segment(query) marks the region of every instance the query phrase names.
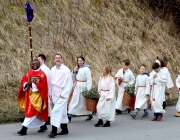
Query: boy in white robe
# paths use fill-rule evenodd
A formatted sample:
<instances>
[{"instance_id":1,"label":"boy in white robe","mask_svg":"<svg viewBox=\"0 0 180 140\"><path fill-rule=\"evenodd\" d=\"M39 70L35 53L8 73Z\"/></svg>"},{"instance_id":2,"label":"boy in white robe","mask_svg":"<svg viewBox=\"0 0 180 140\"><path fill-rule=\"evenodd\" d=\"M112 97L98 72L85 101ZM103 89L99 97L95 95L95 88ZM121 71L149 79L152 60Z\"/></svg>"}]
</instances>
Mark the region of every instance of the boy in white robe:
<instances>
[{"instance_id":1,"label":"boy in white robe","mask_svg":"<svg viewBox=\"0 0 180 140\"><path fill-rule=\"evenodd\" d=\"M116 82L118 86L119 90L118 91L118 95L116 103L116 115L121 114L123 110L125 110L127 107L124 105L123 105L122 101L125 89L126 86L134 84L135 80L135 78L132 72L129 68L130 64L130 60L128 59L124 60L123 59L122 67L123 68L119 70L115 75ZM130 110L127 111L130 112Z\"/></svg>"},{"instance_id":2,"label":"boy in white robe","mask_svg":"<svg viewBox=\"0 0 180 140\"><path fill-rule=\"evenodd\" d=\"M62 64L62 57L59 53L55 56L55 60L54 60L56 64L54 67L52 67L50 74L49 86L49 90L50 98L52 102L54 105L52 110L51 111L51 120L52 129L51 133L48 136L51 138L53 138L58 135L64 135L69 133L67 125L68 124L67 109L67 104L70 92L72 88L73 84L72 77L70 71L70 69L66 66ZM57 128L59 128L60 126L62 130L60 133L57 133Z\"/></svg>"},{"instance_id":3,"label":"boy in white robe","mask_svg":"<svg viewBox=\"0 0 180 140\"><path fill-rule=\"evenodd\" d=\"M141 117L148 117L149 113L148 112L147 105L147 101L149 97L150 93L150 86L149 79L149 75L150 74L146 73L146 67L145 65L141 65L140 68L140 74L137 76L135 86L135 93L136 97L135 106L135 110L131 113L129 114L135 119L136 115L137 116L140 109L144 109L144 115Z\"/></svg>"},{"instance_id":4,"label":"boy in white robe","mask_svg":"<svg viewBox=\"0 0 180 140\"><path fill-rule=\"evenodd\" d=\"M180 76L179 74L176 80L176 85L178 89L179 94L179 98L177 102L176 107L177 113L175 115L176 117L180 117Z\"/></svg>"},{"instance_id":5,"label":"boy in white robe","mask_svg":"<svg viewBox=\"0 0 180 140\"><path fill-rule=\"evenodd\" d=\"M48 65L45 64L46 60L46 56L44 54L40 54L38 55L38 59L40 62L40 69L45 73L47 78L47 83L49 80L50 72L50 68L46 66ZM49 94L48 95L48 122L47 120L46 125L50 125L50 119L51 107L50 103ZM45 132L43 131L48 129L47 128L44 124L44 127L40 127L40 131L39 129L38 132Z\"/></svg>"},{"instance_id":6,"label":"boy in white robe","mask_svg":"<svg viewBox=\"0 0 180 140\"><path fill-rule=\"evenodd\" d=\"M156 63L153 63L152 67L154 71L150 75L150 84L152 85L151 90L151 99L152 109L154 113L154 119L153 117L152 121L160 121L162 119L163 115L162 113L165 113L165 110L163 108L164 94L167 81L167 76L162 69L161 69L159 64L155 62Z\"/></svg>"},{"instance_id":7,"label":"boy in white robe","mask_svg":"<svg viewBox=\"0 0 180 140\"><path fill-rule=\"evenodd\" d=\"M109 67L108 66L104 66L102 72L103 73L99 80L98 87L99 96L100 96L97 106L97 115L99 119L98 123L93 126L98 127L101 125L104 127L110 127L110 121L114 121L115 117L115 105L116 101L115 94L115 83L114 79L110 73L111 71ZM103 120L106 120L106 123L103 125Z\"/></svg>"},{"instance_id":8,"label":"boy in white robe","mask_svg":"<svg viewBox=\"0 0 180 140\"><path fill-rule=\"evenodd\" d=\"M160 59L159 61L158 57L156 61L161 67L161 68L167 76L168 80L166 84L166 87L169 89L173 87L174 87L174 85L169 71L167 67L167 65L164 61ZM165 94L164 92L164 96L163 109L167 108L166 107L166 103Z\"/></svg>"},{"instance_id":9,"label":"boy in white robe","mask_svg":"<svg viewBox=\"0 0 180 140\"><path fill-rule=\"evenodd\" d=\"M91 120L93 118L92 114L93 113L86 110L86 100L84 96L81 93L86 90L90 90L92 87L92 79L91 74L90 67L85 61L84 57L80 56L77 59L77 65L72 72L72 76L75 81L74 85L73 89L74 88L72 95L72 97L69 104L68 109L68 118L70 123L73 115L88 115L87 119L85 120L87 121Z\"/></svg>"}]
</instances>

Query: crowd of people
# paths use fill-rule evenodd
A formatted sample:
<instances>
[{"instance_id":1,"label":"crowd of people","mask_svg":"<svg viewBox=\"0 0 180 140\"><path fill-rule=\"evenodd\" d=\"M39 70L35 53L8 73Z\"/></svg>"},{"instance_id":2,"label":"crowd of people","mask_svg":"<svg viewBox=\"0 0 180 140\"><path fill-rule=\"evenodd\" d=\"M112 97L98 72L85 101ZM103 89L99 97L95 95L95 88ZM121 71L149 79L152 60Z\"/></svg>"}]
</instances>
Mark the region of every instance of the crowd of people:
<instances>
[{"instance_id":1,"label":"crowd of people","mask_svg":"<svg viewBox=\"0 0 180 140\"><path fill-rule=\"evenodd\" d=\"M77 57L77 65L71 72L69 68L63 64L63 60L62 55L56 53L54 60L55 66L50 69L45 65L46 57L44 54L39 54L37 58L32 61L32 67L22 78L20 85L18 96L18 105L24 112L25 116L22 125L22 129L16 133L22 135L26 135L28 127L29 128L41 127L38 131L39 133L48 130L46 125L51 124L52 128L51 132L47 137L53 138L59 135L64 135L69 133L68 128L68 122L71 122L74 115L87 115L86 121L93 119L93 112L87 111L86 108L86 102L85 98L81 93L86 90L90 90L92 87L92 79L90 67L85 61L84 56ZM99 119L94 126L110 127L110 122L115 120L115 116L120 114L127 109L131 117L135 119L141 109L144 111L143 118L148 117L149 114L148 109L148 101L150 97L151 108L154 113L154 117L151 121L161 121L165 112L165 88L171 88L174 86L169 72L164 61L157 59L152 65L152 72L148 75L146 67L144 64L140 65L139 70L139 75L135 78L133 73L129 68L131 60L127 59L122 61L122 67L116 74L112 74L111 69L108 65L102 66L102 73L100 76L98 84L98 90L99 98L97 106L97 115ZM136 98L134 107L126 106L122 103L125 87L135 84L135 89L134 93ZM177 112L174 116L180 117L180 97L176 106ZM176 85L179 91L180 89L180 74L176 80ZM116 98L115 90L116 84L118 88L118 94ZM57 131L58 127L62 130L58 133Z\"/></svg>"}]
</instances>

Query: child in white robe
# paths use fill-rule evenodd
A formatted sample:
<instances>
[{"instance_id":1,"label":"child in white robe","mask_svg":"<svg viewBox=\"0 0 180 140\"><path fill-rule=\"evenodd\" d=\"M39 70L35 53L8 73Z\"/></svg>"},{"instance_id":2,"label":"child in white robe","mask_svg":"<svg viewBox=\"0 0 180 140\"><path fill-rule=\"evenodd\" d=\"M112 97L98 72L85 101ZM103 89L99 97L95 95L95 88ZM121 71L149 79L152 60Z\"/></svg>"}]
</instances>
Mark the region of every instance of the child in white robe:
<instances>
[{"instance_id":1,"label":"child in white robe","mask_svg":"<svg viewBox=\"0 0 180 140\"><path fill-rule=\"evenodd\" d=\"M152 121L160 121L162 119L163 115L162 113L165 113L165 110L163 108L164 94L166 85L168 80L167 81L167 76L162 69L161 69L159 64L155 62L155 64L154 62L152 66L154 73L153 71L150 75L150 83L152 87L151 88L151 99L152 109L154 113L154 119L153 117Z\"/></svg>"},{"instance_id":2,"label":"child in white robe","mask_svg":"<svg viewBox=\"0 0 180 140\"><path fill-rule=\"evenodd\" d=\"M173 87L174 87L173 81L172 80L171 75L167 67L168 67L166 63L162 60L160 58L160 61L158 57L157 60L154 62L157 62L161 67L161 68L167 76L168 80L166 84L166 87L169 89ZM166 107L166 103L165 94L164 92L164 96L163 109L167 108Z\"/></svg>"},{"instance_id":3,"label":"child in white robe","mask_svg":"<svg viewBox=\"0 0 180 140\"><path fill-rule=\"evenodd\" d=\"M135 80L135 78L132 72L129 68L130 64L130 60L128 59L124 60L123 59L122 68L123 69L121 69L117 72L115 76L116 82L118 86L119 90L118 91L118 95L116 103L116 115L121 114L123 110L127 109L126 108L126 107L127 106L123 105L122 101L125 89L126 86L134 84ZM130 109L127 111L130 112Z\"/></svg>"},{"instance_id":4,"label":"child in white robe","mask_svg":"<svg viewBox=\"0 0 180 140\"><path fill-rule=\"evenodd\" d=\"M176 117L180 117L180 76L179 74L176 80L176 85L179 91L179 98L177 103L176 106L177 113L175 115Z\"/></svg>"},{"instance_id":5,"label":"child in white robe","mask_svg":"<svg viewBox=\"0 0 180 140\"><path fill-rule=\"evenodd\" d=\"M141 65L139 70L140 72L141 73L137 76L136 80L135 89L136 100L135 103L135 109L131 114L130 112L130 116L131 116L135 119L136 115L137 116L140 109L144 109L144 115L141 117L145 118L143 117L148 117L149 113L148 112L147 105L147 101L149 97L150 93L150 86L149 79L149 75L150 74L146 73L146 67L145 65Z\"/></svg>"},{"instance_id":6,"label":"child in white robe","mask_svg":"<svg viewBox=\"0 0 180 140\"><path fill-rule=\"evenodd\" d=\"M97 106L97 114L99 119L98 123L93 126L98 127L101 125L104 127L109 127L110 125L110 121L114 121L115 117L115 105L116 101L115 94L115 84L114 79L111 75L110 72L110 68L108 66L104 66L102 72L103 73L99 80L98 87L99 96L100 96ZM106 120L106 123L103 125L103 120Z\"/></svg>"}]
</instances>

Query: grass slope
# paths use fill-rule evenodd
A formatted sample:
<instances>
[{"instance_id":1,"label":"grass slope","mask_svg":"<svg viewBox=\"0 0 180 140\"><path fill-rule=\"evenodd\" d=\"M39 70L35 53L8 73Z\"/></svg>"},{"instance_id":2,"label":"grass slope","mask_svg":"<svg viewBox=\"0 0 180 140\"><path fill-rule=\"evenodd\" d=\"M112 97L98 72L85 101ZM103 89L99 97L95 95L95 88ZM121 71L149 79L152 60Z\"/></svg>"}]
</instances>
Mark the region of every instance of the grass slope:
<instances>
[{"instance_id":1,"label":"grass slope","mask_svg":"<svg viewBox=\"0 0 180 140\"><path fill-rule=\"evenodd\" d=\"M164 21L153 14L153 11L150 10L145 6L134 0L51 0L32 0L31 2L34 6L34 18L32 22L33 53L35 58L39 53L43 53L47 55L47 64L50 68L54 65L53 60L55 54L60 52L63 56L65 64L72 69L76 64L76 56L83 55L91 66L93 81L96 85L103 65L108 64L112 66L113 72L117 72L121 65L121 60L128 58L131 60L131 69L137 76L138 72L138 67L141 63L145 63L148 67L148 71L150 72L152 63L154 62L157 56L164 58L169 62L169 68L174 81L179 71L179 53L180 51L179 36L173 36L170 34L172 23L171 21ZM0 80L0 122L14 121L21 114L17 105L17 95L19 82L22 76L29 68L30 57L29 44L28 25L25 19L25 13L23 6L26 1L24 0L0 0L0 64ZM176 87L168 91L171 94L167 97L169 101L176 101L177 97L177 92Z\"/></svg>"}]
</instances>

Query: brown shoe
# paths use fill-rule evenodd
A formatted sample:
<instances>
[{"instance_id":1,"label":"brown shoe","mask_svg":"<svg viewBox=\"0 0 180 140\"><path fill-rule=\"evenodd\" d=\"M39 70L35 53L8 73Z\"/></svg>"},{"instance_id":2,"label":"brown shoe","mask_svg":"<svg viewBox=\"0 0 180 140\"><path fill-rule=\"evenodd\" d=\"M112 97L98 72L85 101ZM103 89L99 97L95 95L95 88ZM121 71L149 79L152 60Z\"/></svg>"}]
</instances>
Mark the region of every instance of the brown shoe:
<instances>
[{"instance_id":1,"label":"brown shoe","mask_svg":"<svg viewBox=\"0 0 180 140\"><path fill-rule=\"evenodd\" d=\"M157 121L161 121L163 117L164 116L158 116Z\"/></svg>"},{"instance_id":2,"label":"brown shoe","mask_svg":"<svg viewBox=\"0 0 180 140\"><path fill-rule=\"evenodd\" d=\"M154 118L150 121L157 121L157 118Z\"/></svg>"},{"instance_id":3,"label":"brown shoe","mask_svg":"<svg viewBox=\"0 0 180 140\"><path fill-rule=\"evenodd\" d=\"M178 112L174 115L177 117L180 117L180 112Z\"/></svg>"}]
</instances>

